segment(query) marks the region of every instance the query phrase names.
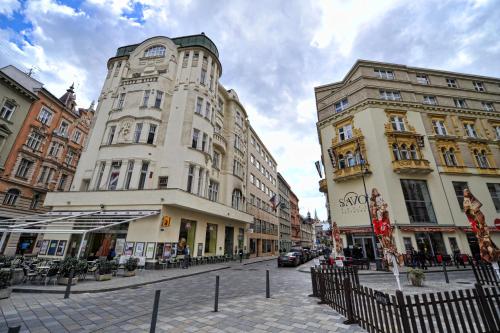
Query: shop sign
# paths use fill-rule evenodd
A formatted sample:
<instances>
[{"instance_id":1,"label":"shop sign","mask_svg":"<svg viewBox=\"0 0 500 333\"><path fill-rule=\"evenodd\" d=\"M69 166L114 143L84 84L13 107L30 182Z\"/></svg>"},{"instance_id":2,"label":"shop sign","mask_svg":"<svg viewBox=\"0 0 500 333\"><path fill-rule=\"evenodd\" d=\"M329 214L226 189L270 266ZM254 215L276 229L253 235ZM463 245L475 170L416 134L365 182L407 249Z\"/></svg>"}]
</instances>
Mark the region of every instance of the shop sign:
<instances>
[{"instance_id":1,"label":"shop sign","mask_svg":"<svg viewBox=\"0 0 500 333\"><path fill-rule=\"evenodd\" d=\"M366 207L367 201L367 197L363 194L359 194L355 192L349 192L344 195L344 197L339 199L338 202L342 214L349 214L366 212L367 206Z\"/></svg>"},{"instance_id":2,"label":"shop sign","mask_svg":"<svg viewBox=\"0 0 500 333\"><path fill-rule=\"evenodd\" d=\"M171 217L166 215L164 217L163 215L162 222L162 227L169 227L171 223Z\"/></svg>"}]
</instances>

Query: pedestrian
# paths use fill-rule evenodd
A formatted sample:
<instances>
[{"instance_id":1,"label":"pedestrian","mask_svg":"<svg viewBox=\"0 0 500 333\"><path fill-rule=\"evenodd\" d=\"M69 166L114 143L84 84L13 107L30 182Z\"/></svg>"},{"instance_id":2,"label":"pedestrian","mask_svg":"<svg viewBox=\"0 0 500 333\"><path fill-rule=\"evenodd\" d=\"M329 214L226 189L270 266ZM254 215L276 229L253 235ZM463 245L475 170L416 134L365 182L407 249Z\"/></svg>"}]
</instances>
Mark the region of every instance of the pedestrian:
<instances>
[{"instance_id":1,"label":"pedestrian","mask_svg":"<svg viewBox=\"0 0 500 333\"><path fill-rule=\"evenodd\" d=\"M190 250L189 245L186 245L185 249L184 250L184 268L187 269L189 268L190 258Z\"/></svg>"},{"instance_id":2,"label":"pedestrian","mask_svg":"<svg viewBox=\"0 0 500 333\"><path fill-rule=\"evenodd\" d=\"M240 263L242 263L243 255L243 249L240 248L239 253Z\"/></svg>"}]
</instances>

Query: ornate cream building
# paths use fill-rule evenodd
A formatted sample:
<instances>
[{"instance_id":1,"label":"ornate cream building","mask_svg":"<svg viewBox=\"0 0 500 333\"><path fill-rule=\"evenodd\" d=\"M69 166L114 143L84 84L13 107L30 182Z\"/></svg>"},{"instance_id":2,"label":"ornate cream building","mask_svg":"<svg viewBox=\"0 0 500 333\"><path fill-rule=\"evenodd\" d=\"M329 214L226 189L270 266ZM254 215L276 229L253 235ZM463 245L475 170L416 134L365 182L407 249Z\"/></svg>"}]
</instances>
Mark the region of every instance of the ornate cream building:
<instances>
[{"instance_id":1,"label":"ornate cream building","mask_svg":"<svg viewBox=\"0 0 500 333\"><path fill-rule=\"evenodd\" d=\"M107 254L113 247L116 252L143 256L152 261L161 256L169 256L189 245L192 256L233 254L240 249L249 252L248 230L255 230L254 217L246 211L249 194L248 181L249 141L257 138L248 121L246 112L234 91L225 89L219 82L222 71L218 51L214 43L203 33L199 35L170 38L160 36L147 39L141 43L118 48L117 53L107 63L108 72L101 92L91 135L79 163L69 192L49 194L44 204L53 208L51 219L38 222L52 231L44 236L49 245L47 252L42 242L41 254L48 255L53 243L66 245L55 252L100 256ZM272 163L265 170L276 170L276 163L267 150L260 160ZM268 187L267 198L276 179L263 172L267 177L259 176Z\"/></svg>"},{"instance_id":2,"label":"ornate cream building","mask_svg":"<svg viewBox=\"0 0 500 333\"><path fill-rule=\"evenodd\" d=\"M326 192L332 220L338 222L345 247L358 244L366 257L374 257L374 248L363 183L363 175L369 198L372 188L377 188L388 205L390 221L395 227L396 243L400 252L413 248L421 249L432 255L451 253L456 250L466 253L477 253L477 242L462 208L463 188L469 188L483 205L482 210L496 242L500 244L500 235L494 230L494 220L500 218L500 79L393 64L358 60L342 81L315 88L318 119L317 126L326 178L320 181L320 191Z\"/></svg>"}]
</instances>

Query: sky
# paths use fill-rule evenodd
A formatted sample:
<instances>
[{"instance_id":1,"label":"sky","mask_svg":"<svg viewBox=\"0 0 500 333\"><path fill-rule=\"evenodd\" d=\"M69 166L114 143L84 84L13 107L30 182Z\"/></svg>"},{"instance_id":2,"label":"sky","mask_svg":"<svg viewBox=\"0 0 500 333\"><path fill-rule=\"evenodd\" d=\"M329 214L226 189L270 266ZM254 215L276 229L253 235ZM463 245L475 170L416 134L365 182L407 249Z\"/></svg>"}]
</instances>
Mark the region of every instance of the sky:
<instances>
[{"instance_id":1,"label":"sky","mask_svg":"<svg viewBox=\"0 0 500 333\"><path fill-rule=\"evenodd\" d=\"M34 69L34 75L56 96L62 95L71 83L75 82L78 105L84 107L98 97L105 77L107 60L114 55L118 47L141 42L147 38L159 35L170 37L204 33L214 41L218 48L223 69L221 83L228 89L235 89L248 114L251 123L278 163L278 168L297 195L301 214L317 211L320 219L326 219L325 198L318 190L319 177L313 163L321 158L316 128L315 86L340 81L358 58L490 76L500 77L500 0L453 1L439 0L379 0L375 1L269 0L238 1L200 0L169 1L165 0L40 0L34 1L0 0L0 68L11 63L23 70Z\"/></svg>"}]
</instances>

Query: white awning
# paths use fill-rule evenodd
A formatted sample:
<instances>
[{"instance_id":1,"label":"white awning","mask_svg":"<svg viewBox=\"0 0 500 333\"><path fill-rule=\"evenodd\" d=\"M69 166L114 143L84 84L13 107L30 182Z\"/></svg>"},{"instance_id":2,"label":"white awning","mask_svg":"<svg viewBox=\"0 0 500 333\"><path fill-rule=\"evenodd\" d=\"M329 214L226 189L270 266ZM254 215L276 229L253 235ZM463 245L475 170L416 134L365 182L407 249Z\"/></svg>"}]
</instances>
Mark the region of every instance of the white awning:
<instances>
[{"instance_id":1,"label":"white awning","mask_svg":"<svg viewBox=\"0 0 500 333\"><path fill-rule=\"evenodd\" d=\"M21 233L84 234L98 230L104 229L150 216L158 215L160 210L135 210L131 211L55 211L37 215L33 215L12 219L4 220L0 220L0 231L4 232Z\"/></svg>"}]
</instances>

